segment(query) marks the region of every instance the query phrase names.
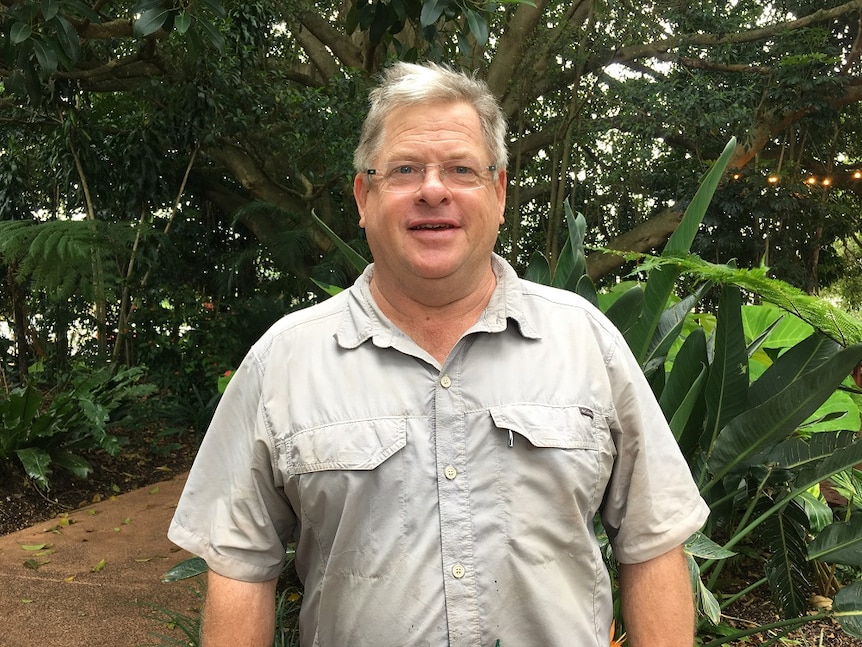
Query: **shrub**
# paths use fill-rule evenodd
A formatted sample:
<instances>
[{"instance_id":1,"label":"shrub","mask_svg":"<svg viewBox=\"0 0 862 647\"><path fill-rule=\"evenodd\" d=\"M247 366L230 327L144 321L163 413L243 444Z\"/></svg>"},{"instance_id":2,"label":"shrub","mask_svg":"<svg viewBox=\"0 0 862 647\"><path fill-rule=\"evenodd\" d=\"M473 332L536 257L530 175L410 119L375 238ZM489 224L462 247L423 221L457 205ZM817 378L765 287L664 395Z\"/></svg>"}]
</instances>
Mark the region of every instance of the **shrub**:
<instances>
[{"instance_id":1,"label":"shrub","mask_svg":"<svg viewBox=\"0 0 862 647\"><path fill-rule=\"evenodd\" d=\"M112 376L109 367L93 371L78 366L58 392L43 393L32 383L12 389L4 400L0 400L0 459L6 460L16 456L29 476L43 489L49 489L49 479L54 467L62 468L81 478L87 478L92 471L90 464L79 454L83 451L99 449L116 456L124 440L110 432L112 427L125 418L127 405L154 392L153 385L138 383L145 370L140 367L125 369Z\"/></svg>"}]
</instances>

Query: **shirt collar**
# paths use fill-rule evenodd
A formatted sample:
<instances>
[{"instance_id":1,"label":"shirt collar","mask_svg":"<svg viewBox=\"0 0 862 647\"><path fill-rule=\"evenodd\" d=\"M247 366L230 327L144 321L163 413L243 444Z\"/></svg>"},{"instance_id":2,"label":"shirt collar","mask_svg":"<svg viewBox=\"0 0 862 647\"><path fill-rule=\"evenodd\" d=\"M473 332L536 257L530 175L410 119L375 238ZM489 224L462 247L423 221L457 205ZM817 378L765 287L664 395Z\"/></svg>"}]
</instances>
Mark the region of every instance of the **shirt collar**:
<instances>
[{"instance_id":1,"label":"shirt collar","mask_svg":"<svg viewBox=\"0 0 862 647\"><path fill-rule=\"evenodd\" d=\"M391 346L395 337L403 337L403 333L398 329L382 314L371 295L370 282L374 269L373 263L368 265L350 289L347 301L336 336L339 345L346 349L355 348L369 339L373 339L374 344L381 347ZM497 283L487 306L478 320L467 332L502 332L507 328L509 319L514 321L520 334L527 339L540 339L540 335L530 321L526 311L521 282L514 269L500 256L492 254L492 268L496 277Z\"/></svg>"}]
</instances>

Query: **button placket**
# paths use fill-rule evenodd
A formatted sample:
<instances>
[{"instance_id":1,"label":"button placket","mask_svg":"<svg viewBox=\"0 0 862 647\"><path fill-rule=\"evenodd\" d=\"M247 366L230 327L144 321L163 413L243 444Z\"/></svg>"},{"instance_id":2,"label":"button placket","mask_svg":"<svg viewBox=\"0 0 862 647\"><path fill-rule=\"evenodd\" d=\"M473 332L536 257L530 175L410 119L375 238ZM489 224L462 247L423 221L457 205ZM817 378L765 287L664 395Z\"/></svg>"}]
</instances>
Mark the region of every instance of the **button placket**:
<instances>
[{"instance_id":1,"label":"button placket","mask_svg":"<svg viewBox=\"0 0 862 647\"><path fill-rule=\"evenodd\" d=\"M471 647L481 641L479 612L475 579L473 573L474 542L471 500L466 465L466 424L460 390L457 383L459 357L455 354L448 362L447 371L439 375L435 391L434 418L434 436L436 457L438 468L438 498L441 534L441 555L444 566L443 583L451 647Z\"/></svg>"}]
</instances>

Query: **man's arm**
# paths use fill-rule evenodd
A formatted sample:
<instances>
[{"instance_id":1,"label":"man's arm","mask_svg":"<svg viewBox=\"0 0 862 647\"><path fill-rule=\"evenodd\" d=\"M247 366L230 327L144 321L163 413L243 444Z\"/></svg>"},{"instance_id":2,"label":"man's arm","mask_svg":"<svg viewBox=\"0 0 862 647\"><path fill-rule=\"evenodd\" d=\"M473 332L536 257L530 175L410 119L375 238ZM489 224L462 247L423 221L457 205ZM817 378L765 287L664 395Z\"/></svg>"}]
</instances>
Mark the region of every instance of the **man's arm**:
<instances>
[{"instance_id":1,"label":"man's arm","mask_svg":"<svg viewBox=\"0 0 862 647\"><path fill-rule=\"evenodd\" d=\"M252 583L235 580L219 575L211 570L208 574L207 591L203 618L202 647L272 647L275 627L275 594L277 578L266 582Z\"/></svg>"},{"instance_id":2,"label":"man's arm","mask_svg":"<svg viewBox=\"0 0 862 647\"><path fill-rule=\"evenodd\" d=\"M629 647L692 647L694 640L694 602L686 558L681 546L648 561L635 564L620 564L620 588L622 604L622 614L628 639L626 643Z\"/></svg>"}]
</instances>

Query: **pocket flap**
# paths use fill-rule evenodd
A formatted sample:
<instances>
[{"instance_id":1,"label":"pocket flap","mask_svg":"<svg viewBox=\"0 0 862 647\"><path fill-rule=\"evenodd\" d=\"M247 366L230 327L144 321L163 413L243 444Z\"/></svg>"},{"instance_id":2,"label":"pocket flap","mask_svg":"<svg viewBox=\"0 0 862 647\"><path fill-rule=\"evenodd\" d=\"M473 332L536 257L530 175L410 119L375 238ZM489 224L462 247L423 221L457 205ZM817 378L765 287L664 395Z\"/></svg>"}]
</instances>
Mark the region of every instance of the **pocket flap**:
<instances>
[{"instance_id":1,"label":"pocket flap","mask_svg":"<svg viewBox=\"0 0 862 647\"><path fill-rule=\"evenodd\" d=\"M402 418L380 418L337 423L309 429L298 432L292 437L291 458L296 473L304 473L329 470L373 470L406 445L406 421Z\"/></svg>"},{"instance_id":2,"label":"pocket flap","mask_svg":"<svg viewBox=\"0 0 862 647\"><path fill-rule=\"evenodd\" d=\"M595 431L595 421L598 415L589 408L577 406L556 406L540 404L519 403L490 408L490 413L496 427L515 432L524 437L535 447L550 447L566 449L600 449L600 444Z\"/></svg>"}]
</instances>

